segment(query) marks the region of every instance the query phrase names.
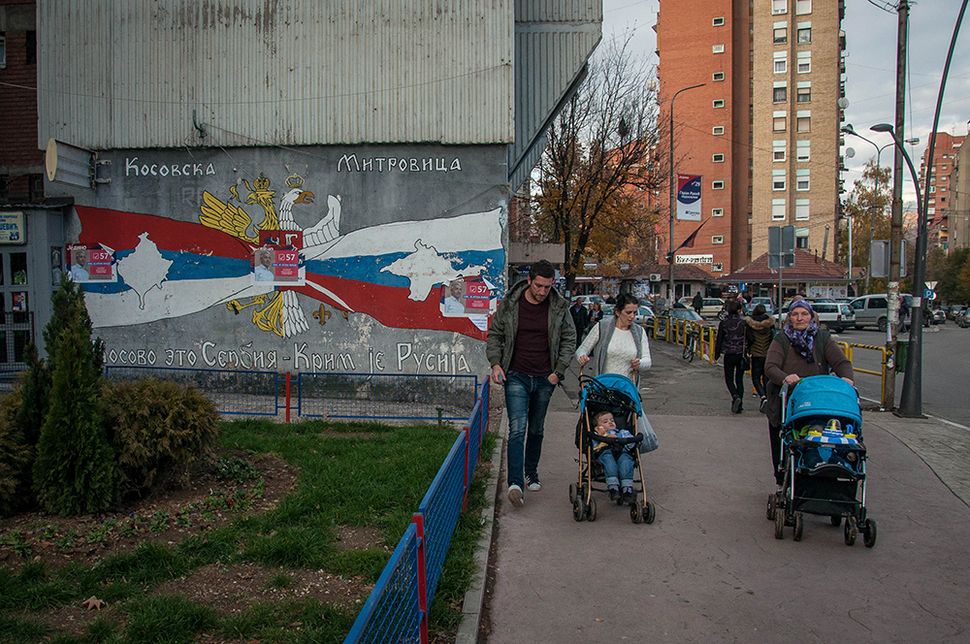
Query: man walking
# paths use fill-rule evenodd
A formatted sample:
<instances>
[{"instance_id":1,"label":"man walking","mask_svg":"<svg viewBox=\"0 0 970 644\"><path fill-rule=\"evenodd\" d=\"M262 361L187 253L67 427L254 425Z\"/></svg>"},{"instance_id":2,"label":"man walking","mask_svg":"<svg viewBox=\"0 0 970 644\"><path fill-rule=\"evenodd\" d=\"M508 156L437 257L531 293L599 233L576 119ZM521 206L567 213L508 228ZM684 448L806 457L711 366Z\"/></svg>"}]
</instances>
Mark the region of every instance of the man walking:
<instances>
[{"instance_id":1,"label":"man walking","mask_svg":"<svg viewBox=\"0 0 970 644\"><path fill-rule=\"evenodd\" d=\"M700 291L695 293L692 302L692 307L699 315L703 306L703 297Z\"/></svg>"},{"instance_id":2,"label":"man walking","mask_svg":"<svg viewBox=\"0 0 970 644\"><path fill-rule=\"evenodd\" d=\"M577 339L577 343L580 342L589 323L589 313L578 298L574 299L569 311L573 321L576 332Z\"/></svg>"},{"instance_id":3,"label":"man walking","mask_svg":"<svg viewBox=\"0 0 970 644\"><path fill-rule=\"evenodd\" d=\"M509 427L507 455L508 500L516 507L523 505L523 487L535 492L541 489L538 470L546 411L555 387L561 380L576 348L576 331L565 299L552 288L555 272L552 263L542 260L532 265L527 279L512 287L494 315L487 339L487 358L491 366L493 383L504 383Z\"/></svg>"}]
</instances>

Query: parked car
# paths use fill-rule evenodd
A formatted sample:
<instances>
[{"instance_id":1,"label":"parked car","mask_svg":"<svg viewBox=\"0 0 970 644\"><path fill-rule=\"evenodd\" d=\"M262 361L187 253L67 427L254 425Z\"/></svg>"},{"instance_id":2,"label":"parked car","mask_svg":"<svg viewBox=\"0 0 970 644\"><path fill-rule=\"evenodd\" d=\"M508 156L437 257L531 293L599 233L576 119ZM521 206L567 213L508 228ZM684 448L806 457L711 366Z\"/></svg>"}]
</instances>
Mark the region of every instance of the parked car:
<instances>
[{"instance_id":1,"label":"parked car","mask_svg":"<svg viewBox=\"0 0 970 644\"><path fill-rule=\"evenodd\" d=\"M932 324L946 324L946 318L945 311L941 308L931 309L930 313L932 316Z\"/></svg>"},{"instance_id":2,"label":"parked car","mask_svg":"<svg viewBox=\"0 0 970 644\"><path fill-rule=\"evenodd\" d=\"M960 304L953 304L943 307L947 318L955 322L957 316L960 312L966 308L966 305Z\"/></svg>"},{"instance_id":3,"label":"parked car","mask_svg":"<svg viewBox=\"0 0 970 644\"><path fill-rule=\"evenodd\" d=\"M699 315L704 318L716 318L725 305L725 300L721 298L703 298L703 304Z\"/></svg>"},{"instance_id":4,"label":"parked car","mask_svg":"<svg viewBox=\"0 0 970 644\"><path fill-rule=\"evenodd\" d=\"M847 329L856 327L856 319L855 312L849 304L832 302L819 302L815 301L810 303L819 318L819 322L823 324L834 333L842 333ZM787 312L783 312L780 316L783 323L787 317Z\"/></svg>"},{"instance_id":5,"label":"parked car","mask_svg":"<svg viewBox=\"0 0 970 644\"><path fill-rule=\"evenodd\" d=\"M880 331L885 332L888 318L888 307L887 294L871 294L857 298L850 303L855 315L855 329L861 329L867 326L871 327L876 326ZM912 307L912 296L908 294L902 294L908 305Z\"/></svg>"},{"instance_id":6,"label":"parked car","mask_svg":"<svg viewBox=\"0 0 970 644\"><path fill-rule=\"evenodd\" d=\"M635 323L643 325L653 325L654 313L651 307L646 305L641 304L638 309L637 313L635 317Z\"/></svg>"},{"instance_id":7,"label":"parked car","mask_svg":"<svg viewBox=\"0 0 970 644\"><path fill-rule=\"evenodd\" d=\"M577 295L572 298L573 302L579 301L582 305L588 308L595 302L603 304L605 299L598 295L593 294L591 295Z\"/></svg>"},{"instance_id":8,"label":"parked car","mask_svg":"<svg viewBox=\"0 0 970 644\"><path fill-rule=\"evenodd\" d=\"M759 304L764 305L767 315L775 315L775 307L774 303L770 297L755 297L751 300L749 308L752 310Z\"/></svg>"},{"instance_id":9,"label":"parked car","mask_svg":"<svg viewBox=\"0 0 970 644\"><path fill-rule=\"evenodd\" d=\"M670 311L670 315L672 318L681 319L697 322L704 322L703 317L696 312L693 308L684 307L684 308L676 307Z\"/></svg>"}]
</instances>

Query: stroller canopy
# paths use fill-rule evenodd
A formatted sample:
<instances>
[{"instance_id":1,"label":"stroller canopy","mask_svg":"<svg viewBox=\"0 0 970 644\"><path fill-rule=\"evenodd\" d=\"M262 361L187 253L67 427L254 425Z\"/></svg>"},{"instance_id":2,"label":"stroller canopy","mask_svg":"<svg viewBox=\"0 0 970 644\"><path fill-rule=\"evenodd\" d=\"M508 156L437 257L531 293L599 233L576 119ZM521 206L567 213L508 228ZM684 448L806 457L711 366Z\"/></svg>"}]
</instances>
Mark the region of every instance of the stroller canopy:
<instances>
[{"instance_id":1,"label":"stroller canopy","mask_svg":"<svg viewBox=\"0 0 970 644\"><path fill-rule=\"evenodd\" d=\"M823 416L830 417L839 417L851 422L857 430L861 428L862 421L857 392L854 386L834 375L821 375L802 378L790 393L787 403L786 425L802 418Z\"/></svg>"},{"instance_id":2,"label":"stroller canopy","mask_svg":"<svg viewBox=\"0 0 970 644\"><path fill-rule=\"evenodd\" d=\"M580 399L580 409L585 411L587 400L590 396L598 401L606 391L622 393L632 404L637 415L642 415L642 404L636 384L626 376L618 374L606 373L591 378L583 388Z\"/></svg>"}]
</instances>

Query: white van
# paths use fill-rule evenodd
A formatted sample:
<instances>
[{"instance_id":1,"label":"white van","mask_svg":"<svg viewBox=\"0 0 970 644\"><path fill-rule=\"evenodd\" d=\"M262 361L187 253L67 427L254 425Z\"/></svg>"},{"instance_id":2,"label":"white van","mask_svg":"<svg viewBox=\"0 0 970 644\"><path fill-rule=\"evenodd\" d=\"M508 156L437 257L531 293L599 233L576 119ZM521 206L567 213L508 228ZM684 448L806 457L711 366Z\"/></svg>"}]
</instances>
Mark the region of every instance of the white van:
<instances>
[{"instance_id":1,"label":"white van","mask_svg":"<svg viewBox=\"0 0 970 644\"><path fill-rule=\"evenodd\" d=\"M871 294L854 299L850 304L855 314L855 328L860 329L868 326L877 328L882 332L886 331L888 316L888 294ZM912 296L908 294L902 294L910 310L912 306Z\"/></svg>"}]
</instances>

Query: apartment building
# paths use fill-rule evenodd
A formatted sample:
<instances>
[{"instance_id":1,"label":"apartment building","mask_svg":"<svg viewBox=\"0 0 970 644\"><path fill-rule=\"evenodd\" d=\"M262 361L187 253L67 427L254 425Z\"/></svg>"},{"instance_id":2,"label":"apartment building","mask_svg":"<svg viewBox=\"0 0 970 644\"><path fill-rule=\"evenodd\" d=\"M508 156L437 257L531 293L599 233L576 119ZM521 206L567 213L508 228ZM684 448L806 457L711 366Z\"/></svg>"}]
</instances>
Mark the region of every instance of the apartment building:
<instances>
[{"instance_id":1,"label":"apartment building","mask_svg":"<svg viewBox=\"0 0 970 644\"><path fill-rule=\"evenodd\" d=\"M952 218L957 192L956 169L957 159L966 136L955 136L945 132L933 133L935 140L934 152L930 177L927 213L929 234L928 243L947 251L950 247ZM924 151L921 164L921 181L925 186L928 147ZM969 170L965 163L964 172Z\"/></svg>"},{"instance_id":2,"label":"apartment building","mask_svg":"<svg viewBox=\"0 0 970 644\"><path fill-rule=\"evenodd\" d=\"M795 225L797 247L834 259L840 184L839 130L842 116L838 101L844 94L844 33L840 28L845 3L814 0L662 0L657 26L662 123L667 124L672 97L683 87L705 82L703 87L685 92L675 100L674 156L677 173L703 174L703 220L709 219L691 253L714 255L711 264L700 264L716 277L733 271L767 251L768 226ZM697 227L695 222L676 222L675 243Z\"/></svg>"},{"instance_id":3,"label":"apartment building","mask_svg":"<svg viewBox=\"0 0 970 644\"><path fill-rule=\"evenodd\" d=\"M954 153L953 162L954 168L947 187L948 195L948 207L947 211L949 234L948 249L970 248L970 146L962 146Z\"/></svg>"}]
</instances>

